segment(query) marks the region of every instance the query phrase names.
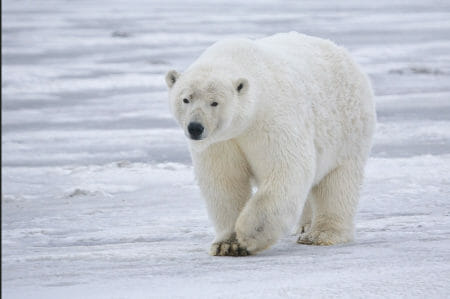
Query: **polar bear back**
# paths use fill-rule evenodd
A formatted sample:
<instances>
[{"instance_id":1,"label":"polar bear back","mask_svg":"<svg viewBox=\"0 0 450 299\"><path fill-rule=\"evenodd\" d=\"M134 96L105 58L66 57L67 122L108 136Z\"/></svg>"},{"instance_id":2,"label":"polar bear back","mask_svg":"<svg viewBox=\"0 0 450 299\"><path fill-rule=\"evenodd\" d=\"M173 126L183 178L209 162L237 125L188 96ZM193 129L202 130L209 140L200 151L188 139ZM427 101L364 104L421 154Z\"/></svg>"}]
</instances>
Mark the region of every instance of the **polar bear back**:
<instances>
[{"instance_id":1,"label":"polar bear back","mask_svg":"<svg viewBox=\"0 0 450 299\"><path fill-rule=\"evenodd\" d=\"M258 95L259 101L266 99L272 104L273 96L277 97L279 101L286 101L293 100L295 105L302 100L317 101L311 97L304 97L310 93L320 92L332 94L339 90L348 87L341 84L355 79L349 78L349 74L359 77L357 81L367 81L362 73L344 49L327 40L293 32L278 34L257 40L253 40L242 38L227 39L216 43L210 47L188 68L187 72L204 72L207 68L219 76L228 77L232 74L235 78L240 77L248 77L254 86L258 86L263 96ZM301 92L300 96L297 91Z\"/></svg>"},{"instance_id":2,"label":"polar bear back","mask_svg":"<svg viewBox=\"0 0 450 299\"><path fill-rule=\"evenodd\" d=\"M295 132L300 137L313 139L317 152L317 179L319 179L341 160L357 155L364 161L370 150L375 121L375 116L372 91L369 81L352 59L346 50L327 40L291 32L278 34L257 40L241 39L231 39L218 42L207 49L186 72L196 77L196 72L203 74L207 68L218 77L231 80L243 77L248 79L250 96L256 102L254 119L260 122L254 126L259 127L266 125Z\"/></svg>"}]
</instances>

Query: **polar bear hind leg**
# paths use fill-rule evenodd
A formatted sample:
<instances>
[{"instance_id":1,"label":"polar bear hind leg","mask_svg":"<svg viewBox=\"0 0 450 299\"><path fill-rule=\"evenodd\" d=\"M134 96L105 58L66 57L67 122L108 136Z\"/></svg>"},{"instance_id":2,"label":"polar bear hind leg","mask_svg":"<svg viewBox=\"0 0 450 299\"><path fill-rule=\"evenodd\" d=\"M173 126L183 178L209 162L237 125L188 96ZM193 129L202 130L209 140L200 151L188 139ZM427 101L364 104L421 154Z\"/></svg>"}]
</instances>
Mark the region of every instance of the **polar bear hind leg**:
<instances>
[{"instance_id":1,"label":"polar bear hind leg","mask_svg":"<svg viewBox=\"0 0 450 299\"><path fill-rule=\"evenodd\" d=\"M354 232L354 219L358 202L360 185L362 181L364 164L355 160L348 160L327 175L311 190L313 199L310 203L312 211L312 220L310 229L301 234L297 242L301 244L316 245L333 245L341 243L345 243L353 240Z\"/></svg>"}]
</instances>

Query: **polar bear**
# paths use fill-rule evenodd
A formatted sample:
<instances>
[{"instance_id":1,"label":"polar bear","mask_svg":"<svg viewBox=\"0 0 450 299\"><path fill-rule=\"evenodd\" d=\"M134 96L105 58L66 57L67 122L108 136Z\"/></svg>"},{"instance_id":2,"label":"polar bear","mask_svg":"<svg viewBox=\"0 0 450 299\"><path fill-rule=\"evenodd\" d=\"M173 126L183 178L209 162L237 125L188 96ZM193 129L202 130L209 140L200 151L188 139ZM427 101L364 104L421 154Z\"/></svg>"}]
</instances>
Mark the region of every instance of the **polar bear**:
<instances>
[{"instance_id":1,"label":"polar bear","mask_svg":"<svg viewBox=\"0 0 450 299\"><path fill-rule=\"evenodd\" d=\"M171 111L188 138L196 177L216 233L209 254L221 256L243 256L256 253L269 247L296 224L300 223L298 244L331 245L352 241L354 231L354 220L365 164L369 154L376 120L372 89L368 79L344 49L327 40L291 32L254 40L240 38L225 40L212 44L182 75L173 70L166 74Z\"/></svg>"}]
</instances>

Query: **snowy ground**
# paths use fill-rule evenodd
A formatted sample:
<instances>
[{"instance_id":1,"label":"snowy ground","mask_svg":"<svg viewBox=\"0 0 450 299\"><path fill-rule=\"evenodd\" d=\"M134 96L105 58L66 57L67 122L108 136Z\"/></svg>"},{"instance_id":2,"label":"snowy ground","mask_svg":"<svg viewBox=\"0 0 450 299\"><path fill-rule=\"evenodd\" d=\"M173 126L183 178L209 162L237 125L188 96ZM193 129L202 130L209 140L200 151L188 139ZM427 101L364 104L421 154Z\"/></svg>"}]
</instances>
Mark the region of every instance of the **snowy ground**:
<instances>
[{"instance_id":1,"label":"snowy ground","mask_svg":"<svg viewBox=\"0 0 450 299\"><path fill-rule=\"evenodd\" d=\"M197 2L189 4L185 1L81 1L7 0L2 2L2 292L5 298L250 298L395 297L443 298L450 296L450 6L446 1L262 1L252 4L247 1ZM296 236L286 236L276 246L258 255L244 258L211 257L206 254L213 232L194 180L184 137L169 115L163 74L170 68L183 69L206 47L218 39L230 36L256 37L292 30L329 38L348 48L371 76L376 93L379 122L372 156L369 162L357 222L357 240L352 244L330 247L313 247L295 244Z\"/></svg>"}]
</instances>

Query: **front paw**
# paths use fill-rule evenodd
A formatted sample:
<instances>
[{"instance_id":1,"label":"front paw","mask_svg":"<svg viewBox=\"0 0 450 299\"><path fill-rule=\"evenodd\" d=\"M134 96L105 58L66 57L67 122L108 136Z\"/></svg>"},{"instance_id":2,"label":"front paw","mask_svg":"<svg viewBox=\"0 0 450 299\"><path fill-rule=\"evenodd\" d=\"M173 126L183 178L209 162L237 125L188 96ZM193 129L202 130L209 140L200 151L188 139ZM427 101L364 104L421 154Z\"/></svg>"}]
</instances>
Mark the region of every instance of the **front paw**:
<instances>
[{"instance_id":1,"label":"front paw","mask_svg":"<svg viewBox=\"0 0 450 299\"><path fill-rule=\"evenodd\" d=\"M250 255L246 248L241 245L236 238L236 234L233 234L233 236L227 240L225 240L220 242L212 243L210 251L210 255L217 256L245 256Z\"/></svg>"},{"instance_id":2,"label":"front paw","mask_svg":"<svg viewBox=\"0 0 450 299\"><path fill-rule=\"evenodd\" d=\"M273 228L258 219L254 217L246 217L245 215L241 215L237 222L235 227L236 233L236 237L239 243L243 246L249 251L253 253L266 249L276 242L276 238L277 232L273 231Z\"/></svg>"}]
</instances>

